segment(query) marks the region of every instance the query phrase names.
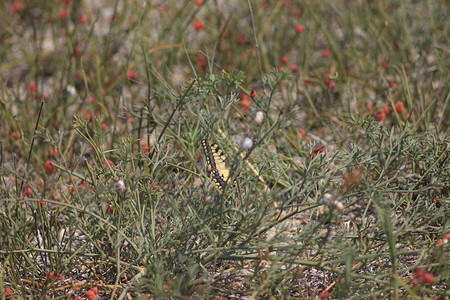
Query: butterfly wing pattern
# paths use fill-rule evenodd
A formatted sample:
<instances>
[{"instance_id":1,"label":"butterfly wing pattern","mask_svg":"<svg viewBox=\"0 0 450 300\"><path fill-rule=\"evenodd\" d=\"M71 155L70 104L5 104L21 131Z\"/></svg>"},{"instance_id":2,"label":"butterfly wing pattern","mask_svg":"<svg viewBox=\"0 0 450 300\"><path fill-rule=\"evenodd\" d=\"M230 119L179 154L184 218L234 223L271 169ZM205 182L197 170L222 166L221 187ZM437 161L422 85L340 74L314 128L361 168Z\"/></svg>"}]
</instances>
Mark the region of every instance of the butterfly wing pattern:
<instances>
[{"instance_id":1,"label":"butterfly wing pattern","mask_svg":"<svg viewBox=\"0 0 450 300\"><path fill-rule=\"evenodd\" d=\"M225 185L228 181L230 176L230 170L227 166L226 161L226 155L218 145L214 143L210 144L207 140L203 139L201 142L206 158L207 163L210 170L210 174L213 181L219 190L222 191ZM233 182L233 186L236 185L236 182Z\"/></svg>"}]
</instances>

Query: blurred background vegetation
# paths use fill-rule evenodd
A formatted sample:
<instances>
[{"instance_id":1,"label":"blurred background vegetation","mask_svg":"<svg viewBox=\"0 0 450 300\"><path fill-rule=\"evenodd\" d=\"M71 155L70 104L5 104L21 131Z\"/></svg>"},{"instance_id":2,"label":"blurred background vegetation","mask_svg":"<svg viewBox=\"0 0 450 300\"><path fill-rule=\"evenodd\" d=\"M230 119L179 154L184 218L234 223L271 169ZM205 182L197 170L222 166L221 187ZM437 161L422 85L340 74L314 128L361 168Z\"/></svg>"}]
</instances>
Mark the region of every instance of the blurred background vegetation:
<instances>
[{"instance_id":1,"label":"blurred background vegetation","mask_svg":"<svg viewBox=\"0 0 450 300\"><path fill-rule=\"evenodd\" d=\"M33 298L208 298L280 299L284 298L445 299L448 295L449 185L449 16L450 3L444 0L310 1L201 1L90 1L84 0L38 1L0 1L0 179L0 295L16 299ZM220 145L237 186L226 185L222 192L214 187L200 143L201 138ZM251 138L252 144L242 144L243 138Z\"/></svg>"}]
</instances>

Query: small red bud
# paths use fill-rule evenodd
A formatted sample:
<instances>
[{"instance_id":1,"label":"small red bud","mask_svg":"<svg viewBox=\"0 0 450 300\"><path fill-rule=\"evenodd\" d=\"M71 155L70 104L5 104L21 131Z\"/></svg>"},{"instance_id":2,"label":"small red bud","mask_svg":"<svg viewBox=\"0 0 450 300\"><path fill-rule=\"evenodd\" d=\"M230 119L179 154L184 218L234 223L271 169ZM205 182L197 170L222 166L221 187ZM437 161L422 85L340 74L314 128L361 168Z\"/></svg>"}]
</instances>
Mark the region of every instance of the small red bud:
<instances>
[{"instance_id":1,"label":"small red bud","mask_svg":"<svg viewBox=\"0 0 450 300\"><path fill-rule=\"evenodd\" d=\"M322 57L326 58L330 56L331 54L331 52L327 49L326 49L322 51Z\"/></svg>"},{"instance_id":2,"label":"small red bud","mask_svg":"<svg viewBox=\"0 0 450 300\"><path fill-rule=\"evenodd\" d=\"M195 20L193 22L194 29L197 31L200 31L204 29L205 23L203 21Z\"/></svg>"},{"instance_id":3,"label":"small red bud","mask_svg":"<svg viewBox=\"0 0 450 300\"><path fill-rule=\"evenodd\" d=\"M80 21L82 24L86 24L88 20L87 16L84 14L83 13L80 17Z\"/></svg>"},{"instance_id":4,"label":"small red bud","mask_svg":"<svg viewBox=\"0 0 450 300\"><path fill-rule=\"evenodd\" d=\"M47 172L47 173L51 173L54 169L55 168L52 163L54 163L50 160L49 160L45 162L44 166Z\"/></svg>"},{"instance_id":5,"label":"small red bud","mask_svg":"<svg viewBox=\"0 0 450 300\"><path fill-rule=\"evenodd\" d=\"M404 111L405 107L404 103L401 101L397 101L394 106L395 106L395 111L396 109L397 113L402 113Z\"/></svg>"},{"instance_id":6,"label":"small red bud","mask_svg":"<svg viewBox=\"0 0 450 300\"><path fill-rule=\"evenodd\" d=\"M429 284L433 283L434 279L435 279L435 275L429 272L426 272L423 277L423 281L424 283Z\"/></svg>"},{"instance_id":7,"label":"small red bud","mask_svg":"<svg viewBox=\"0 0 450 300\"><path fill-rule=\"evenodd\" d=\"M295 27L296 34L297 33L302 33L304 30L304 26L300 25L302 24L297 24Z\"/></svg>"},{"instance_id":8,"label":"small red bud","mask_svg":"<svg viewBox=\"0 0 450 300\"><path fill-rule=\"evenodd\" d=\"M60 11L60 14L59 15L61 20L65 20L68 16L69 15L68 11L64 8L63 7Z\"/></svg>"}]
</instances>

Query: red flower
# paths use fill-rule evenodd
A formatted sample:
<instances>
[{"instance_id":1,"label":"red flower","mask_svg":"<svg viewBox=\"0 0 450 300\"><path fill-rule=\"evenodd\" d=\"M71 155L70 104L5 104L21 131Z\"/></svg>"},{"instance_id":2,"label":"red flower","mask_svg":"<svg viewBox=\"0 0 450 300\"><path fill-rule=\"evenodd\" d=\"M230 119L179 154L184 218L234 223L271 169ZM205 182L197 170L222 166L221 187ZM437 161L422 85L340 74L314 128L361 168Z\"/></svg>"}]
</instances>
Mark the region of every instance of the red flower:
<instances>
[{"instance_id":1,"label":"red flower","mask_svg":"<svg viewBox=\"0 0 450 300\"><path fill-rule=\"evenodd\" d=\"M5 297L9 297L12 296L12 291L9 287L5 287L4 292Z\"/></svg>"},{"instance_id":2,"label":"red flower","mask_svg":"<svg viewBox=\"0 0 450 300\"><path fill-rule=\"evenodd\" d=\"M237 40L236 40L238 44L244 44L246 41L245 37L243 35L239 35L237 38Z\"/></svg>"},{"instance_id":3,"label":"red flower","mask_svg":"<svg viewBox=\"0 0 450 300\"><path fill-rule=\"evenodd\" d=\"M390 82L390 88L392 88L396 87L397 83L395 81L391 81L393 82Z\"/></svg>"},{"instance_id":4,"label":"red flower","mask_svg":"<svg viewBox=\"0 0 450 300\"><path fill-rule=\"evenodd\" d=\"M195 3L197 6L201 6L203 3L203 1L201 0L196 0Z\"/></svg>"},{"instance_id":5,"label":"red flower","mask_svg":"<svg viewBox=\"0 0 450 300\"><path fill-rule=\"evenodd\" d=\"M13 2L12 5L12 11L14 12L18 12L23 10L24 9L24 5L22 3L18 2Z\"/></svg>"},{"instance_id":6,"label":"red flower","mask_svg":"<svg viewBox=\"0 0 450 300\"><path fill-rule=\"evenodd\" d=\"M322 51L322 57L326 58L330 56L331 54L331 52L327 49L326 49Z\"/></svg>"},{"instance_id":7,"label":"red flower","mask_svg":"<svg viewBox=\"0 0 450 300\"><path fill-rule=\"evenodd\" d=\"M153 151L153 149L149 147L147 143L143 143L145 144L141 145L141 149L144 153L146 156L148 153L152 153ZM149 150L150 148L150 152Z\"/></svg>"},{"instance_id":8,"label":"red flower","mask_svg":"<svg viewBox=\"0 0 450 300\"><path fill-rule=\"evenodd\" d=\"M106 168L108 166L112 167L113 165L114 167L114 163L110 160L108 160L104 162L102 166L104 167L102 168Z\"/></svg>"},{"instance_id":9,"label":"red flower","mask_svg":"<svg viewBox=\"0 0 450 300\"><path fill-rule=\"evenodd\" d=\"M46 161L44 165L47 172L47 173L51 173L54 169L55 167L51 164L54 163L50 160L49 160L47 161Z\"/></svg>"},{"instance_id":10,"label":"red flower","mask_svg":"<svg viewBox=\"0 0 450 300\"><path fill-rule=\"evenodd\" d=\"M328 291L325 291L321 292L318 296L320 297L318 298L325 299L329 298L330 294Z\"/></svg>"},{"instance_id":11,"label":"red flower","mask_svg":"<svg viewBox=\"0 0 450 300\"><path fill-rule=\"evenodd\" d=\"M337 83L333 80L331 80L329 84L329 88L331 89L335 89L337 87Z\"/></svg>"},{"instance_id":12,"label":"red flower","mask_svg":"<svg viewBox=\"0 0 450 300\"><path fill-rule=\"evenodd\" d=\"M96 298L96 294L91 290L90 289L87 293L86 291L86 295L87 299L92 300Z\"/></svg>"},{"instance_id":13,"label":"red flower","mask_svg":"<svg viewBox=\"0 0 450 300\"><path fill-rule=\"evenodd\" d=\"M70 1L72 0L63 0L63 2L65 6L69 6L70 5Z\"/></svg>"},{"instance_id":14,"label":"red flower","mask_svg":"<svg viewBox=\"0 0 450 300\"><path fill-rule=\"evenodd\" d=\"M398 113L402 113L404 111L405 107L404 103L401 101L397 101L395 104L395 109L397 112Z\"/></svg>"},{"instance_id":15,"label":"red flower","mask_svg":"<svg viewBox=\"0 0 450 300\"><path fill-rule=\"evenodd\" d=\"M207 61L205 56L204 55L200 55L198 58L198 61L200 65L202 68L206 68L207 64Z\"/></svg>"},{"instance_id":16,"label":"red flower","mask_svg":"<svg viewBox=\"0 0 450 300\"><path fill-rule=\"evenodd\" d=\"M50 149L50 157L56 157L59 153L59 152L58 148L51 146Z\"/></svg>"},{"instance_id":17,"label":"red flower","mask_svg":"<svg viewBox=\"0 0 450 300\"><path fill-rule=\"evenodd\" d=\"M386 68L387 67L387 63L383 60L381 63L382 68Z\"/></svg>"},{"instance_id":18,"label":"red flower","mask_svg":"<svg viewBox=\"0 0 450 300\"><path fill-rule=\"evenodd\" d=\"M281 58L281 63L286 64L288 63L288 57L284 56Z\"/></svg>"},{"instance_id":19,"label":"red flower","mask_svg":"<svg viewBox=\"0 0 450 300\"><path fill-rule=\"evenodd\" d=\"M96 294L100 293L99 292L98 287L94 287L90 290L92 291Z\"/></svg>"},{"instance_id":20,"label":"red flower","mask_svg":"<svg viewBox=\"0 0 450 300\"><path fill-rule=\"evenodd\" d=\"M254 90L252 90L250 96L253 98L255 98L257 95L256 91Z\"/></svg>"},{"instance_id":21,"label":"red flower","mask_svg":"<svg viewBox=\"0 0 450 300\"><path fill-rule=\"evenodd\" d=\"M312 159L313 159L318 155L316 154L320 153L324 152L324 146L320 145L318 145L314 147L312 155Z\"/></svg>"},{"instance_id":22,"label":"red flower","mask_svg":"<svg viewBox=\"0 0 450 300\"><path fill-rule=\"evenodd\" d=\"M250 108L251 104L251 102L249 98L246 94L242 94L241 97L241 103L240 105L243 110L248 110Z\"/></svg>"},{"instance_id":23,"label":"red flower","mask_svg":"<svg viewBox=\"0 0 450 300\"><path fill-rule=\"evenodd\" d=\"M411 280L411 283L413 286L417 286L419 283L419 281L415 278Z\"/></svg>"},{"instance_id":24,"label":"red flower","mask_svg":"<svg viewBox=\"0 0 450 300\"><path fill-rule=\"evenodd\" d=\"M50 279L54 279L55 277L55 275L53 271L49 271L47 274L47 278Z\"/></svg>"},{"instance_id":25,"label":"red flower","mask_svg":"<svg viewBox=\"0 0 450 300\"><path fill-rule=\"evenodd\" d=\"M80 17L80 19L79 19L82 24L86 24L88 19L86 15L84 14L83 13Z\"/></svg>"},{"instance_id":26,"label":"red flower","mask_svg":"<svg viewBox=\"0 0 450 300\"><path fill-rule=\"evenodd\" d=\"M435 279L435 275L429 272L426 272L423 276L423 282L427 284L429 284L433 283L434 279Z\"/></svg>"},{"instance_id":27,"label":"red flower","mask_svg":"<svg viewBox=\"0 0 450 300\"><path fill-rule=\"evenodd\" d=\"M33 81L32 80L29 84L29 89L31 93L32 93L36 92L37 88L36 83Z\"/></svg>"},{"instance_id":28,"label":"red flower","mask_svg":"<svg viewBox=\"0 0 450 300\"><path fill-rule=\"evenodd\" d=\"M425 270L420 268L416 268L414 271L416 278L422 278L426 272L425 271Z\"/></svg>"},{"instance_id":29,"label":"red flower","mask_svg":"<svg viewBox=\"0 0 450 300\"><path fill-rule=\"evenodd\" d=\"M204 29L204 22L202 21L194 20L193 23L195 30L200 31Z\"/></svg>"},{"instance_id":30,"label":"red flower","mask_svg":"<svg viewBox=\"0 0 450 300\"><path fill-rule=\"evenodd\" d=\"M105 130L107 129L107 124L103 122L101 125L102 129Z\"/></svg>"},{"instance_id":31,"label":"red flower","mask_svg":"<svg viewBox=\"0 0 450 300\"><path fill-rule=\"evenodd\" d=\"M381 121L385 119L386 119L386 115L384 111L379 111L375 114L375 118L377 121Z\"/></svg>"},{"instance_id":32,"label":"red flower","mask_svg":"<svg viewBox=\"0 0 450 300\"><path fill-rule=\"evenodd\" d=\"M91 104L96 102L96 99L94 97L90 97L89 101Z\"/></svg>"},{"instance_id":33,"label":"red flower","mask_svg":"<svg viewBox=\"0 0 450 300\"><path fill-rule=\"evenodd\" d=\"M31 198L32 196L32 191L30 187L29 186L25 186L22 191L22 197L24 197Z\"/></svg>"},{"instance_id":34,"label":"red flower","mask_svg":"<svg viewBox=\"0 0 450 300\"><path fill-rule=\"evenodd\" d=\"M291 64L289 67L293 73L297 73L298 71L298 66L295 64Z\"/></svg>"},{"instance_id":35,"label":"red flower","mask_svg":"<svg viewBox=\"0 0 450 300\"><path fill-rule=\"evenodd\" d=\"M373 109L372 105L370 103L366 103L366 108L370 111L374 110Z\"/></svg>"},{"instance_id":36,"label":"red flower","mask_svg":"<svg viewBox=\"0 0 450 300\"><path fill-rule=\"evenodd\" d=\"M297 9L299 10L295 10L293 13L293 16L299 18L303 15L303 10L301 9Z\"/></svg>"},{"instance_id":37,"label":"red flower","mask_svg":"<svg viewBox=\"0 0 450 300\"><path fill-rule=\"evenodd\" d=\"M299 132L299 134L302 136L300 137L304 137L306 135L306 131L303 129L300 129Z\"/></svg>"},{"instance_id":38,"label":"red flower","mask_svg":"<svg viewBox=\"0 0 450 300\"><path fill-rule=\"evenodd\" d=\"M16 140L18 140L20 136L20 133L12 132L12 137Z\"/></svg>"},{"instance_id":39,"label":"red flower","mask_svg":"<svg viewBox=\"0 0 450 300\"><path fill-rule=\"evenodd\" d=\"M127 113L127 122L130 123L134 122L134 120L129 113L128 115Z\"/></svg>"},{"instance_id":40,"label":"red flower","mask_svg":"<svg viewBox=\"0 0 450 300\"><path fill-rule=\"evenodd\" d=\"M281 73L283 70L284 69L280 66L278 66L277 69L278 73Z\"/></svg>"},{"instance_id":41,"label":"red flower","mask_svg":"<svg viewBox=\"0 0 450 300\"><path fill-rule=\"evenodd\" d=\"M300 24L297 24L295 27L296 34L297 33L302 33L304 30L304 26Z\"/></svg>"},{"instance_id":42,"label":"red flower","mask_svg":"<svg viewBox=\"0 0 450 300\"><path fill-rule=\"evenodd\" d=\"M135 80L135 82L138 78L137 74L131 70L130 70L128 71L127 72L127 78L130 80Z\"/></svg>"},{"instance_id":43,"label":"red flower","mask_svg":"<svg viewBox=\"0 0 450 300\"><path fill-rule=\"evenodd\" d=\"M313 151L317 153L323 153L324 151L324 149L325 147L321 145L318 145L314 147Z\"/></svg>"},{"instance_id":44,"label":"red flower","mask_svg":"<svg viewBox=\"0 0 450 300\"><path fill-rule=\"evenodd\" d=\"M75 45L73 49L73 53L75 57L75 58L79 59L81 56L83 50L81 46L77 45L76 46Z\"/></svg>"},{"instance_id":45,"label":"red flower","mask_svg":"<svg viewBox=\"0 0 450 300\"><path fill-rule=\"evenodd\" d=\"M61 20L65 20L68 16L69 15L68 11L64 8L63 7L60 11L59 15Z\"/></svg>"}]
</instances>

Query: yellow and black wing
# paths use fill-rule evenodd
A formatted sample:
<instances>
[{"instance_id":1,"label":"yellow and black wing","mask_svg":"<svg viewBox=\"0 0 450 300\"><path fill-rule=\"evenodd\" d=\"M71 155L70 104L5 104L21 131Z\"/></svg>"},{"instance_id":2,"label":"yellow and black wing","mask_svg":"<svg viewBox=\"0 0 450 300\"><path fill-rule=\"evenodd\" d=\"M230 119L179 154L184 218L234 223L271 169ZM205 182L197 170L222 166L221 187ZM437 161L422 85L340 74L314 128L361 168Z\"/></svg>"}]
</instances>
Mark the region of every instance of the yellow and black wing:
<instances>
[{"instance_id":1,"label":"yellow and black wing","mask_svg":"<svg viewBox=\"0 0 450 300\"><path fill-rule=\"evenodd\" d=\"M201 142L206 158L208 166L210 169L210 174L213 181L219 190L223 190L224 186L229 180L230 174L230 170L226 163L226 155L218 145L214 143L209 145L209 142L204 139ZM233 181L233 185L237 184Z\"/></svg>"}]
</instances>

